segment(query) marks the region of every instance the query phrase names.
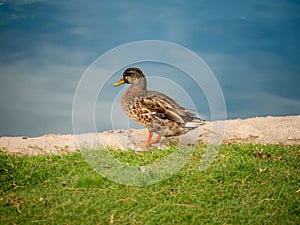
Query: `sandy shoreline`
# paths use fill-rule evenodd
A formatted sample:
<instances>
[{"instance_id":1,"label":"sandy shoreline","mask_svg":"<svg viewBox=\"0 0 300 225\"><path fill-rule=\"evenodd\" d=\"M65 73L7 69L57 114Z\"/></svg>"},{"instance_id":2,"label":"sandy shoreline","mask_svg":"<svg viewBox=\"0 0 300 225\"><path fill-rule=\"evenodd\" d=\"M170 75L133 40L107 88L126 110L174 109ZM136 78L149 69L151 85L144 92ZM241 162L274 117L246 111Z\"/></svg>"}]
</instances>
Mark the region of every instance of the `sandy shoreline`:
<instances>
[{"instance_id":1,"label":"sandy shoreline","mask_svg":"<svg viewBox=\"0 0 300 225\"><path fill-rule=\"evenodd\" d=\"M300 115L296 116L274 117L260 117L245 119L239 119L223 121L209 122L205 125L179 138L180 143L187 144L194 144L198 142L205 143L213 143L217 144L224 143L245 143L274 144L289 145L300 144ZM145 129L137 130L132 129L128 130L106 131L99 133L94 133L77 135L69 134L62 135L60 134L49 134L38 137L0 137L0 150L9 153L34 155L45 154L58 154L77 151L80 146L93 145L99 144L117 149L122 149L135 148L136 143L140 143L146 138L147 132ZM154 147L164 147L168 140L165 140Z\"/></svg>"}]
</instances>

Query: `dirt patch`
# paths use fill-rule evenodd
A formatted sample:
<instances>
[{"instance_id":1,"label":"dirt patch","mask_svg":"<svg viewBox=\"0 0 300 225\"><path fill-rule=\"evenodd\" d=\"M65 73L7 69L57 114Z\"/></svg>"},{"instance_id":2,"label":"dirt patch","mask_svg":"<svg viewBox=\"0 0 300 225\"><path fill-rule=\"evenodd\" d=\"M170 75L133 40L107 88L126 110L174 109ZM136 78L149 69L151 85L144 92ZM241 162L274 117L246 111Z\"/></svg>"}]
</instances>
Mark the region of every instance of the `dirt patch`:
<instances>
[{"instance_id":1,"label":"dirt patch","mask_svg":"<svg viewBox=\"0 0 300 225\"><path fill-rule=\"evenodd\" d=\"M300 144L300 115L296 116L276 117L261 117L245 119L240 119L210 122L187 134L171 140L176 140L183 144L208 143L216 144L225 143L245 143L274 144L289 145ZM82 146L91 147L89 146L101 145L116 149L126 149L131 148L137 150L142 150L141 148L137 148L136 145L142 143L147 136L147 129L137 130L132 129L128 130L107 131L100 133L93 133L77 135L70 135L50 134L38 137L29 138L25 137L0 137L0 150L9 153L34 155L45 154L58 154L77 151ZM162 142L154 146L156 148L165 148L170 139L164 139Z\"/></svg>"}]
</instances>

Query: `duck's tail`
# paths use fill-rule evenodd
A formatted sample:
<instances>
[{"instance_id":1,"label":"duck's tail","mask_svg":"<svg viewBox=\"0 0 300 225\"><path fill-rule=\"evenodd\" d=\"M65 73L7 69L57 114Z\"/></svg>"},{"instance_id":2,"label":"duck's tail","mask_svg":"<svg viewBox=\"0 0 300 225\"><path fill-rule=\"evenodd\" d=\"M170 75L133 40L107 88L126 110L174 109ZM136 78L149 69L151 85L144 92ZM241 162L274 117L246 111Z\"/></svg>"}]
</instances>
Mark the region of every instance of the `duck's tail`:
<instances>
[{"instance_id":1,"label":"duck's tail","mask_svg":"<svg viewBox=\"0 0 300 225\"><path fill-rule=\"evenodd\" d=\"M195 117L197 118L195 118L191 121L186 122L184 125L184 127L189 129L191 130L196 128L200 126L205 124L206 122L207 121L202 119Z\"/></svg>"}]
</instances>

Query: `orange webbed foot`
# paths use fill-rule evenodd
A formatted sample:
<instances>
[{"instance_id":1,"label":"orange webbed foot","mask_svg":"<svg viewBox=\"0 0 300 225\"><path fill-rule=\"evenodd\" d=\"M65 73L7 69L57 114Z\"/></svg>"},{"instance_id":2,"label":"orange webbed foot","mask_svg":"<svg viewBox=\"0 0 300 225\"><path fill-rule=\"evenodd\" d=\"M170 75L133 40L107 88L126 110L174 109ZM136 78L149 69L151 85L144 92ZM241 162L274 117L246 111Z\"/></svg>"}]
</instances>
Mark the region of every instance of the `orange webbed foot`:
<instances>
[{"instance_id":1,"label":"orange webbed foot","mask_svg":"<svg viewBox=\"0 0 300 225\"><path fill-rule=\"evenodd\" d=\"M145 143L143 144L139 144L136 146L141 147L147 147L154 143L156 143L160 141L161 140L161 136L159 135L152 140L153 132L148 132L148 137Z\"/></svg>"}]
</instances>

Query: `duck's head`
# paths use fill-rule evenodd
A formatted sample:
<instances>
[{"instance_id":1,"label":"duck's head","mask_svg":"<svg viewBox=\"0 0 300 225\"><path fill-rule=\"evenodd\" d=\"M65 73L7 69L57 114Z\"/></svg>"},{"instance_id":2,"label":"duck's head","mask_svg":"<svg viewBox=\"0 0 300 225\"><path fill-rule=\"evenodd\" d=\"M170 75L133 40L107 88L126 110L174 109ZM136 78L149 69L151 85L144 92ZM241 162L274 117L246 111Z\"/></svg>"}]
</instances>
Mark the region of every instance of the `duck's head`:
<instances>
[{"instance_id":1,"label":"duck's head","mask_svg":"<svg viewBox=\"0 0 300 225\"><path fill-rule=\"evenodd\" d=\"M132 67L125 70L122 77L119 81L114 84L114 86L118 86L123 84L125 83L130 84L137 87L138 88L146 88L146 80L145 76L141 70L142 69Z\"/></svg>"}]
</instances>

